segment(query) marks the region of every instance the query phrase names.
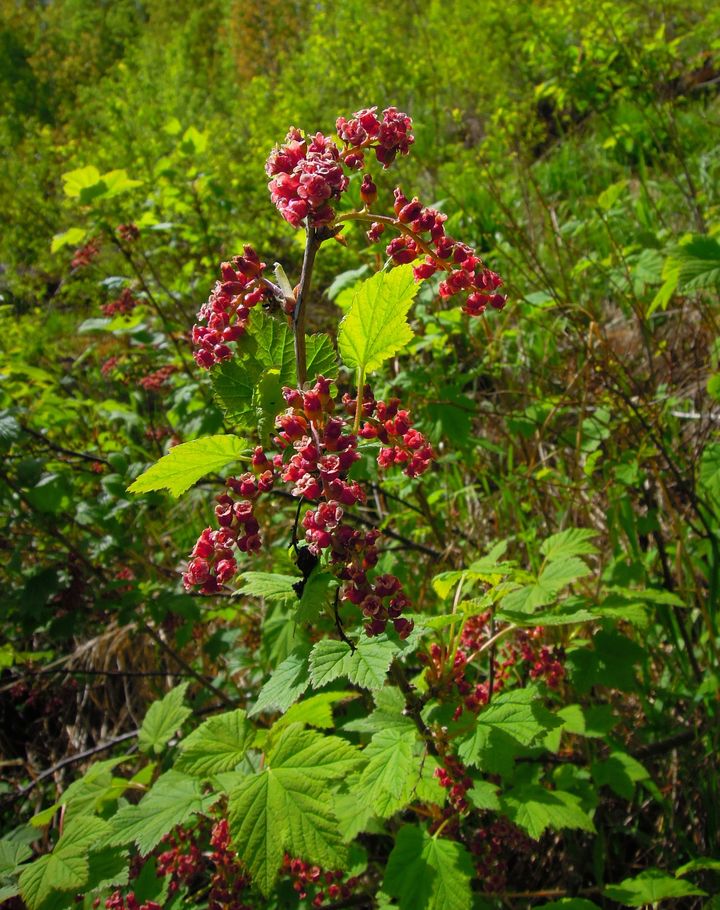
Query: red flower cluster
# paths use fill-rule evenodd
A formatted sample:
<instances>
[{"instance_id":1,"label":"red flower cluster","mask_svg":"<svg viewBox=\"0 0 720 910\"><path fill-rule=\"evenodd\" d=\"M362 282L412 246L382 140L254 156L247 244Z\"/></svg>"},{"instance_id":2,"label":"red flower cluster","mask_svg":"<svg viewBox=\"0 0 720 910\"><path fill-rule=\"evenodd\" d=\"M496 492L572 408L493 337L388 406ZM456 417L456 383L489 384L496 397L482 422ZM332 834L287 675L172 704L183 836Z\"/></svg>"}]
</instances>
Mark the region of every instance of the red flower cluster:
<instances>
[{"instance_id":1,"label":"red flower cluster","mask_svg":"<svg viewBox=\"0 0 720 910\"><path fill-rule=\"evenodd\" d=\"M125 243L134 243L140 236L140 230L134 223L118 224L117 231L119 236Z\"/></svg>"},{"instance_id":2,"label":"red flower cluster","mask_svg":"<svg viewBox=\"0 0 720 910\"><path fill-rule=\"evenodd\" d=\"M106 377L118 366L120 362L120 358L116 356L111 356L104 361L101 366L101 373Z\"/></svg>"},{"instance_id":3,"label":"red flower cluster","mask_svg":"<svg viewBox=\"0 0 720 910\"><path fill-rule=\"evenodd\" d=\"M232 353L228 343L236 341L245 334L251 309L270 293L261 279L265 266L251 246L245 245L243 256L235 256L231 262L224 262L221 267L222 280L217 282L208 300L198 312L198 319L207 325L194 325L192 332L192 341L197 349L193 354L198 366L208 369L214 365L230 358Z\"/></svg>"},{"instance_id":4,"label":"red flower cluster","mask_svg":"<svg viewBox=\"0 0 720 910\"><path fill-rule=\"evenodd\" d=\"M272 200L285 220L297 228L307 219L308 225L319 226L331 223L336 215L330 202L340 197L350 184L342 165L352 170L363 167L365 149L374 149L377 160L387 169L398 154L407 154L413 141L411 118L391 106L383 111L381 119L375 114L376 108L359 111L349 120L342 117L337 120L337 133L345 148L341 152L334 140L319 132L310 138L294 127L290 129L283 144L272 151L266 163L266 171L270 179L268 186ZM371 189L366 179L364 185L366 196Z\"/></svg>"},{"instance_id":5,"label":"red flower cluster","mask_svg":"<svg viewBox=\"0 0 720 910\"><path fill-rule=\"evenodd\" d=\"M472 316L480 316L488 306L501 310L506 302L506 296L496 292L502 284L500 277L485 266L480 258L471 247L450 237L445 231L446 216L435 209L422 206L417 197L409 201L398 187L394 192L394 209L399 223L406 226L419 240L405 233L392 239L387 245L386 252L397 264L412 263L425 252L425 260L413 269L416 280L427 279L440 270L449 273L439 286L440 297L448 298L460 293L469 292L462 311ZM368 239L375 243L382 233L382 223L374 223L368 233Z\"/></svg>"},{"instance_id":6,"label":"red flower cluster","mask_svg":"<svg viewBox=\"0 0 720 910\"><path fill-rule=\"evenodd\" d=\"M347 471L360 456L357 450L358 439L351 429L349 421L334 416L335 403L330 395L330 381L318 376L315 388L306 392L285 388L284 396L291 408L276 420L282 431L276 440L281 448L295 450L284 470L282 480L294 483L293 495L320 502L316 509L307 511L302 522L308 547L316 556L328 549L330 564L337 578L344 582L341 599L359 606L367 620L366 633L371 636L382 633L390 620L403 639L411 632L414 623L400 616L410 605L398 579L391 575L382 575L370 581L368 573L378 562L377 541L380 535L378 531L362 532L342 522L345 508L365 499L364 492L358 483L347 481ZM369 417L376 407L386 407L382 402L376 403L371 395L362 412ZM355 413L355 401L345 396L343 401L350 415Z\"/></svg>"},{"instance_id":7,"label":"red flower cluster","mask_svg":"<svg viewBox=\"0 0 720 910\"><path fill-rule=\"evenodd\" d=\"M210 841L211 851L210 860L214 867L208 898L208 910L250 910L249 906L241 901L242 892L248 888L250 881L238 862L236 853L231 849L228 823L226 819L222 819L213 826Z\"/></svg>"},{"instance_id":8,"label":"red flower cluster","mask_svg":"<svg viewBox=\"0 0 720 910\"><path fill-rule=\"evenodd\" d=\"M102 308L103 314L107 317L111 317L117 315L129 315L140 302L135 298L129 288L125 288L118 298L106 304Z\"/></svg>"},{"instance_id":9,"label":"red flower cluster","mask_svg":"<svg viewBox=\"0 0 720 910\"><path fill-rule=\"evenodd\" d=\"M382 120L376 114L377 107L357 111L349 121L343 117L338 118L336 122L337 133L346 146L344 157L346 165L353 168L361 168L364 163L364 149L370 148L374 149L377 160L384 168L388 168L398 154L407 155L414 140L412 133L412 119L392 106L382 111Z\"/></svg>"},{"instance_id":10,"label":"red flower cluster","mask_svg":"<svg viewBox=\"0 0 720 910\"><path fill-rule=\"evenodd\" d=\"M77 249L71 262L71 267L74 269L84 268L90 265L95 258L99 255L100 249L100 238L92 238L88 243Z\"/></svg>"},{"instance_id":11,"label":"red flower cluster","mask_svg":"<svg viewBox=\"0 0 720 910\"><path fill-rule=\"evenodd\" d=\"M475 831L469 843L469 850L476 858L476 871L486 893L506 890L511 861L531 852L534 846L532 841L521 829L505 818L500 817Z\"/></svg>"},{"instance_id":12,"label":"red flower cluster","mask_svg":"<svg viewBox=\"0 0 720 910\"><path fill-rule=\"evenodd\" d=\"M565 676L565 669L562 662L564 655L561 649L553 648L539 643L544 631L542 627L536 627L531 630L522 630L516 633L515 637L517 648L523 661L530 664L529 674L532 679L542 679L552 688L557 688Z\"/></svg>"},{"instance_id":13,"label":"red flower cluster","mask_svg":"<svg viewBox=\"0 0 720 910\"><path fill-rule=\"evenodd\" d=\"M409 411L400 409L400 399L393 398L387 403L381 401L375 402L374 415L372 411L365 416L371 418L366 421L360 431L360 436L365 439L378 439L383 445L377 460L380 467L386 469L394 465L403 465L404 473L410 477L418 476L427 470L435 456L433 449L424 435L412 427ZM367 409L363 408L364 416Z\"/></svg>"},{"instance_id":14,"label":"red flower cluster","mask_svg":"<svg viewBox=\"0 0 720 910\"><path fill-rule=\"evenodd\" d=\"M285 220L296 228L307 218L309 223L315 226L327 224L333 220L335 213L329 203L330 199L338 199L348 186L348 179L343 172L339 149L331 139L318 132L309 142L298 129L291 128L283 145L274 149L266 164L266 172L271 179L268 185L272 200Z\"/></svg>"},{"instance_id":15,"label":"red flower cluster","mask_svg":"<svg viewBox=\"0 0 720 910\"><path fill-rule=\"evenodd\" d=\"M196 875L202 873L204 865L204 857L194 838L194 832L178 827L173 833L165 836L162 841L169 849L164 851L158 856L156 870L158 877L170 877L168 888L169 893L173 894L179 890L181 884L190 882Z\"/></svg>"},{"instance_id":16,"label":"red flower cluster","mask_svg":"<svg viewBox=\"0 0 720 910\"><path fill-rule=\"evenodd\" d=\"M357 448L358 438L351 432L347 421L333 416L335 403L330 394L331 381L319 375L313 389L307 391L285 388L282 393L290 409L277 417L276 422L281 431L275 441L282 451L288 452L294 449L294 453L282 469L282 479L293 484L292 494L313 501L326 499L326 507L322 514L322 521L332 528L336 527L342 512L342 506L351 506L366 499L359 483L347 481L347 473L353 463L360 458ZM329 544L329 540L308 538L308 542L316 553Z\"/></svg>"},{"instance_id":17,"label":"red flower cluster","mask_svg":"<svg viewBox=\"0 0 720 910\"><path fill-rule=\"evenodd\" d=\"M177 372L177 367L173 365L166 365L151 373L143 377L139 381L140 385L147 391L159 391L167 382L171 375Z\"/></svg>"},{"instance_id":18,"label":"red flower cluster","mask_svg":"<svg viewBox=\"0 0 720 910\"><path fill-rule=\"evenodd\" d=\"M184 587L188 590L199 585L201 594L214 594L237 573L237 563L234 553L234 548L247 553L259 551L261 544L258 522L253 513L253 502L262 493L267 492L272 488L275 478L272 470L262 469L267 462L261 448L257 448L252 465L258 476L248 473L226 480L229 490L243 497L238 502L228 493L218 494L215 512L220 527L217 531L207 527L202 533L191 553L191 560L183 576Z\"/></svg>"},{"instance_id":19,"label":"red flower cluster","mask_svg":"<svg viewBox=\"0 0 720 910\"><path fill-rule=\"evenodd\" d=\"M427 667L427 680L437 689L456 689L463 698L463 705L458 707L455 717L459 717L464 708L476 714L490 701L490 678L477 682L473 681L472 666L475 657L491 637L490 610L468 619L463 628L460 645L456 651L452 667L446 667L446 653L436 644L432 645L427 653L419 655L420 659ZM517 666L529 665L528 673L531 679L542 679L552 688L557 688L566 673L562 663L562 651L539 643L544 634L542 626L529 630L518 630L512 640L506 640L498 646L498 655L493 661L492 695L502 691L509 679L513 668Z\"/></svg>"},{"instance_id":20,"label":"red flower cluster","mask_svg":"<svg viewBox=\"0 0 720 910\"><path fill-rule=\"evenodd\" d=\"M106 910L162 910L162 906L154 901L149 900L141 904L137 901L134 892L130 891L124 898L120 891L116 890L105 902ZM99 905L99 898L96 903Z\"/></svg>"},{"instance_id":21,"label":"red flower cluster","mask_svg":"<svg viewBox=\"0 0 720 910\"><path fill-rule=\"evenodd\" d=\"M454 812L463 812L468 809L469 804L466 798L467 791L472 788L473 782L462 763L454 755L448 755L443 758L444 765L435 769L434 774L441 786L449 791L450 811L443 814L447 817Z\"/></svg>"},{"instance_id":22,"label":"red flower cluster","mask_svg":"<svg viewBox=\"0 0 720 910\"><path fill-rule=\"evenodd\" d=\"M279 450L269 458L262 447L257 447L252 459L252 472L227 481L229 492L218 496L215 511L220 529L205 528L195 546L183 579L186 588L199 587L202 594L214 594L238 572L234 549L252 553L261 547L258 522L253 512L254 499L272 488L277 478L292 485L291 495L314 504L301 519L308 551L317 557L327 550L329 566L342 585L340 595L343 601L359 606L366 619L366 634L379 635L391 621L400 637L407 637L414 624L400 615L411 605L396 577L385 574L371 580L367 573L377 565L379 531L362 532L346 523L344 511L367 498L359 483L348 478L348 470L360 457L357 435L353 431L350 415L355 413L356 401L346 395L343 399L348 415L335 415L336 403L331 394L331 380L319 375L312 390L282 389L289 408L275 419L279 432L274 441ZM411 427L409 413L400 409L398 401L376 402L367 386L361 412L366 420L361 436L380 439L385 445L377 459L382 468L401 463L409 476L415 476L426 469L434 453L423 435ZM230 493L243 497L237 502Z\"/></svg>"},{"instance_id":23,"label":"red flower cluster","mask_svg":"<svg viewBox=\"0 0 720 910\"><path fill-rule=\"evenodd\" d=\"M324 871L317 865L312 865L298 858L293 858L285 854L281 871L292 879L293 887L301 901L305 900L314 892L312 899L312 907L322 908L327 900L334 902L341 900L348 900L351 896L358 883L358 878L352 877L343 882L345 874L342 870Z\"/></svg>"}]
</instances>

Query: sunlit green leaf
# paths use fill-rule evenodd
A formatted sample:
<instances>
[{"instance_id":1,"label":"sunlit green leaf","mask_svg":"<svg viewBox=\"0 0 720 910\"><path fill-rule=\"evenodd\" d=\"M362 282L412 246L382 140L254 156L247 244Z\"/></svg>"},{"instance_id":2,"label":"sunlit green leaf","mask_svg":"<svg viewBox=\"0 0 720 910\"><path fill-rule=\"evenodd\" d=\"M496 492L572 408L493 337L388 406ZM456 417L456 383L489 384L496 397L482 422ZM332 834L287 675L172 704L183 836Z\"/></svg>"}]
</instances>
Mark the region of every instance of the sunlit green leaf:
<instances>
[{"instance_id":1,"label":"sunlit green leaf","mask_svg":"<svg viewBox=\"0 0 720 910\"><path fill-rule=\"evenodd\" d=\"M158 490L167 489L173 496L178 497L206 474L220 470L239 459L241 455L249 451L249 445L244 439L228 434L205 437L175 446L167 454L138 477L127 489L132 493L141 493Z\"/></svg>"},{"instance_id":2,"label":"sunlit green leaf","mask_svg":"<svg viewBox=\"0 0 720 910\"><path fill-rule=\"evenodd\" d=\"M407 321L407 314L419 287L413 277L412 266L404 265L387 272L380 272L363 282L357 290L349 311L340 324L338 335L338 345L343 362L349 367L359 369L364 373L375 370L387 359L400 351L413 338L413 333Z\"/></svg>"}]
</instances>

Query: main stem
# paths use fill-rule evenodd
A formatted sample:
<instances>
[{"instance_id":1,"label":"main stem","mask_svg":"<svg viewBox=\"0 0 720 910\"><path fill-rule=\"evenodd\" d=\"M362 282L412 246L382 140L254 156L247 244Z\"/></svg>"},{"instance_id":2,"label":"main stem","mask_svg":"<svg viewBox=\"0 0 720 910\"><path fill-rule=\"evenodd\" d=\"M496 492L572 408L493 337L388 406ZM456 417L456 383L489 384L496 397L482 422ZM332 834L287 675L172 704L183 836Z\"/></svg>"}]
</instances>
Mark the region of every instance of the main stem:
<instances>
[{"instance_id":1,"label":"main stem","mask_svg":"<svg viewBox=\"0 0 720 910\"><path fill-rule=\"evenodd\" d=\"M308 299L315 257L321 242L316 228L308 225L306 242L300 280L297 291L295 308L293 314L293 326L297 379L298 387L302 388L307 379L307 368L305 338L305 320L307 300Z\"/></svg>"}]
</instances>

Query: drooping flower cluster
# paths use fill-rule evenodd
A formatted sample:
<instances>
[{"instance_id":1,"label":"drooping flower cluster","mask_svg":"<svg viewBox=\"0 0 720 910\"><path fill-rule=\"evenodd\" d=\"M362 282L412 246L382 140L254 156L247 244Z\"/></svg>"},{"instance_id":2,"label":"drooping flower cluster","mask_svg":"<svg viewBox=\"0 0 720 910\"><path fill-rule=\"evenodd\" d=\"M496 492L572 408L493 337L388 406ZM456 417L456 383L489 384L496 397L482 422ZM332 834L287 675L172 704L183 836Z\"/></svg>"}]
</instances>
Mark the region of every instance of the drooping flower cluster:
<instances>
[{"instance_id":1,"label":"drooping flower cluster","mask_svg":"<svg viewBox=\"0 0 720 910\"><path fill-rule=\"evenodd\" d=\"M385 168L390 166L398 154L407 155L414 140L412 133L412 119L407 115L393 106L383 110L381 119L376 113L377 107L357 111L349 121L343 117L338 118L336 122L337 133L346 146L344 159L347 166L358 169L364 165L364 150L370 148L374 150L378 162Z\"/></svg>"},{"instance_id":2,"label":"drooping flower cluster","mask_svg":"<svg viewBox=\"0 0 720 910\"><path fill-rule=\"evenodd\" d=\"M266 172L271 179L268 184L272 200L285 220L297 228L307 218L310 225L318 226L330 223L336 215L330 204L330 200L339 198L348 186L348 180L343 171L339 149L332 139L319 132L308 141L298 129L291 128L283 145L274 149L266 164Z\"/></svg>"},{"instance_id":3,"label":"drooping flower cluster","mask_svg":"<svg viewBox=\"0 0 720 910\"><path fill-rule=\"evenodd\" d=\"M469 839L468 848L475 860L477 876L482 883L483 890L487 892L497 892L506 890L511 861L523 856L529 858L535 845L525 832L506 818L499 816L485 824L481 824Z\"/></svg>"},{"instance_id":4,"label":"drooping flower cluster","mask_svg":"<svg viewBox=\"0 0 720 910\"><path fill-rule=\"evenodd\" d=\"M465 812L469 806L466 796L468 790L472 788L473 782L469 776L465 767L457 757L449 754L443 757L444 764L435 769L434 774L441 786L448 791L449 805L443 814L445 818L450 817L455 812Z\"/></svg>"},{"instance_id":5,"label":"drooping flower cluster","mask_svg":"<svg viewBox=\"0 0 720 910\"><path fill-rule=\"evenodd\" d=\"M391 575L382 575L370 580L368 573L377 563L379 555L376 544L380 534L374 530L363 532L343 522L345 508L365 500L364 490L356 481L347 481L347 471L360 456L357 450L358 439L351 427L349 415L354 415L356 402L345 395L343 401L349 416L345 420L335 415L335 403L330 394L330 382L319 376L315 387L306 393L291 388L283 391L290 408L276 419L282 430L277 439L278 444L287 451L295 449L281 476L284 481L294 483L292 494L318 503L317 508L308 510L302 520L306 541L311 552L317 556L327 550L330 565L337 578L344 583L339 597L360 607L367 621L365 628L367 635L380 635L391 621L400 637L407 637L414 624L400 615L411 605L398 579ZM368 419L377 409L391 420L387 405L375 401L368 389L362 410ZM419 433L423 443L423 454L430 448ZM407 462L406 471L411 468L412 456Z\"/></svg>"},{"instance_id":6,"label":"drooping flower cluster","mask_svg":"<svg viewBox=\"0 0 720 910\"><path fill-rule=\"evenodd\" d=\"M139 239L140 235L140 231L136 224L130 222L117 225L117 232L121 240L129 244L133 243Z\"/></svg>"},{"instance_id":7,"label":"drooping flower cluster","mask_svg":"<svg viewBox=\"0 0 720 910\"><path fill-rule=\"evenodd\" d=\"M399 635L406 637L412 629L412 623L401 615L411 605L397 577L385 573L372 579L369 574L379 560L377 544L381 532L373 529L364 532L348 523L347 509L367 500L362 486L347 475L351 467L361 457L358 448L360 438L380 440L383 444L377 460L383 470L398 464L412 478L428 469L434 452L424 436L412 426L409 412L399 408L399 401L377 402L368 386L360 409L365 421L360 437L352 430L357 402L346 394L343 398L346 413L336 412L336 403L331 393L331 380L319 375L313 388L305 391L286 387L282 392L288 408L276 417L276 453L268 456L262 447L257 447L252 458L252 472L227 481L228 491L218 496L215 510L219 529L206 528L196 543L183 579L186 589L199 588L201 594L216 594L237 572L236 550L252 553L261 548L259 525L253 511L256 498L271 489L278 478L291 486L291 495L312 505L302 516L301 526L308 551L316 558L326 555L329 568L341 583L339 598L360 608L365 619L367 635L379 635L391 621Z\"/></svg>"},{"instance_id":8,"label":"drooping flower cluster","mask_svg":"<svg viewBox=\"0 0 720 910\"><path fill-rule=\"evenodd\" d=\"M96 259L100 252L100 247L101 241L99 237L95 237L90 240L83 246L77 249L71 261L71 265L72 269L80 269L88 266Z\"/></svg>"},{"instance_id":9,"label":"drooping flower cluster","mask_svg":"<svg viewBox=\"0 0 720 910\"><path fill-rule=\"evenodd\" d=\"M518 631L515 637L516 647L523 661L530 665L529 673L530 679L542 679L551 688L557 688L565 677L564 656L563 650L540 643L544 631L542 627L535 627L534 629L522 630Z\"/></svg>"},{"instance_id":10,"label":"drooping flower cluster","mask_svg":"<svg viewBox=\"0 0 720 910\"><path fill-rule=\"evenodd\" d=\"M135 896L134 892L130 891L127 895L123 896L121 891L115 890L105 902L106 910L162 910L161 905L154 901L150 900L140 903ZM93 905L99 907L100 900L98 897Z\"/></svg>"},{"instance_id":11,"label":"drooping flower cluster","mask_svg":"<svg viewBox=\"0 0 720 910\"><path fill-rule=\"evenodd\" d=\"M139 383L146 391L159 391L168 381L170 377L177 372L178 367L172 364L168 364L140 378Z\"/></svg>"},{"instance_id":12,"label":"drooping flower cluster","mask_svg":"<svg viewBox=\"0 0 720 910\"><path fill-rule=\"evenodd\" d=\"M324 871L318 866L307 862L299 858L292 858L286 853L283 860L282 873L289 876L292 882L292 886L301 901L307 900L312 895L311 906L318 908L323 908L328 900L332 902L350 900L353 890L357 887L358 879L352 876L343 881L346 873L341 870Z\"/></svg>"},{"instance_id":13,"label":"drooping flower cluster","mask_svg":"<svg viewBox=\"0 0 720 910\"><path fill-rule=\"evenodd\" d=\"M403 465L404 473L411 477L419 476L427 470L435 456L432 447L423 434L412 426L409 411L400 408L400 399L394 398L387 403L380 401L376 402L374 411L367 415L367 419L360 431L360 436L365 439L377 439L384 445L378 455L378 463L381 468L386 469L394 465Z\"/></svg>"},{"instance_id":14,"label":"drooping flower cluster","mask_svg":"<svg viewBox=\"0 0 720 910\"><path fill-rule=\"evenodd\" d=\"M196 894L201 887L205 891L208 910L251 910L250 904L243 900L251 886L251 880L231 844L227 818L220 818L209 832L205 820L195 827L189 828L177 827L162 839L162 845L156 853L156 876L167 880L167 891L170 896L176 897L183 887ZM106 910L161 910L160 905L150 900L141 904L133 890L124 895L117 889L105 902ZM138 879L151 856L135 855L130 863L130 880ZM92 905L97 910L101 904L99 897ZM204 843L210 849L203 849Z\"/></svg>"},{"instance_id":15,"label":"drooping flower cluster","mask_svg":"<svg viewBox=\"0 0 720 910\"><path fill-rule=\"evenodd\" d=\"M129 288L124 288L118 298L104 305L102 309L104 316L109 317L120 315L129 315L135 308L139 302L134 296Z\"/></svg>"},{"instance_id":16,"label":"drooping flower cluster","mask_svg":"<svg viewBox=\"0 0 720 910\"><path fill-rule=\"evenodd\" d=\"M236 478L232 477L227 480L228 492L217 495L215 513L220 529L206 528L201 534L191 553L191 559L183 576L184 585L188 590L199 586L201 594L215 594L237 573L236 549L242 552L250 553L258 551L261 545L258 522L253 512L253 503L261 493L269 492L275 481L274 471L258 467L258 460L265 461L262 449L258 449L253 460L254 474L248 472ZM240 501L234 499L230 492L243 497Z\"/></svg>"},{"instance_id":17,"label":"drooping flower cluster","mask_svg":"<svg viewBox=\"0 0 720 910\"><path fill-rule=\"evenodd\" d=\"M334 416L335 403L330 393L331 381L319 375L313 389L308 391L286 388L282 392L289 409L275 419L280 431L276 441L281 450L287 453L295 451L283 467L282 480L294 484L291 494L312 501L324 498L327 506L322 513L322 521L332 528L336 527L342 515L342 506L351 506L364 499L364 492L358 483L347 481L347 473L353 463L360 458L357 448L358 439L349 429L347 421ZM319 548L329 544L309 539L311 546Z\"/></svg>"},{"instance_id":18,"label":"drooping flower cluster","mask_svg":"<svg viewBox=\"0 0 720 910\"><path fill-rule=\"evenodd\" d=\"M265 266L251 246L245 245L243 256L237 256L221 265L221 280L216 283L207 302L203 305L198 313L198 320L207 324L193 326L192 341L195 347L194 358L198 365L206 369L232 357L232 351L228 344L236 341L244 335L247 328L251 309L271 293L261 279Z\"/></svg>"},{"instance_id":19,"label":"drooping flower cluster","mask_svg":"<svg viewBox=\"0 0 720 910\"><path fill-rule=\"evenodd\" d=\"M191 882L195 877L202 874L204 865L204 858L195 838L195 832L178 827L169 834L162 838L162 842L165 848L158 856L156 870L158 877L169 877L168 890L170 894L176 893L182 884Z\"/></svg>"},{"instance_id":20,"label":"drooping flower cluster","mask_svg":"<svg viewBox=\"0 0 720 910\"><path fill-rule=\"evenodd\" d=\"M250 880L238 861L237 855L230 845L230 833L227 819L221 819L213 827L210 839L211 851L210 860L214 868L210 883L208 898L208 910L250 910L249 906L242 900L242 894L249 888Z\"/></svg>"},{"instance_id":21,"label":"drooping flower cluster","mask_svg":"<svg viewBox=\"0 0 720 910\"><path fill-rule=\"evenodd\" d=\"M462 309L467 315L480 316L488 306L501 310L506 302L506 296L497 292L503 281L496 273L486 267L473 248L450 237L445 230L446 215L430 207L424 207L416 197L409 201L399 187L394 190L394 209L399 224L407 226L408 231L392 239L386 246L386 253L398 264L412 263L425 253L424 261L413 269L416 280L428 279L440 270L447 273L438 290L441 297L448 298L464 292L469 293ZM378 222L373 224L367 238L375 243L383 232L384 225Z\"/></svg>"},{"instance_id":22,"label":"drooping flower cluster","mask_svg":"<svg viewBox=\"0 0 720 910\"><path fill-rule=\"evenodd\" d=\"M517 630L514 635L498 644L498 654L492 657L492 676L478 682L474 678L475 658L483 651L492 635L491 612L486 611L481 614L469 618L464 625L459 646L455 652L452 668L446 665L446 653L436 644L432 645L427 653L420 655L421 661L426 664L428 681L437 688L454 688L463 698L463 704L457 708L456 719L462 713L463 708L475 714L490 702L491 696L503 690L515 668L525 667L530 679L541 679L552 688L557 688L565 675L562 650L540 643L546 631L541 627L525 630Z\"/></svg>"}]
</instances>

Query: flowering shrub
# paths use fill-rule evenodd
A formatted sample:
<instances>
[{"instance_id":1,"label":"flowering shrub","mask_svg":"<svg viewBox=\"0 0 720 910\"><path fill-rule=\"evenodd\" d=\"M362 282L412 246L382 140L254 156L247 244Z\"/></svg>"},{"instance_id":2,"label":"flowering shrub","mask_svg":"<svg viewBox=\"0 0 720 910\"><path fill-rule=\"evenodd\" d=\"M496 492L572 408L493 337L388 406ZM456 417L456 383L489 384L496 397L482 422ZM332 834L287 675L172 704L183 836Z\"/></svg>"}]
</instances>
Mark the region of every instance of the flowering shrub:
<instances>
[{"instance_id":1,"label":"flowering shrub","mask_svg":"<svg viewBox=\"0 0 720 910\"><path fill-rule=\"evenodd\" d=\"M414 428L400 400L376 401L371 387L363 382L365 365L360 372L354 399L348 391L336 401L332 380L318 374L313 388L302 388L307 372L304 332L305 307L315 253L322 242L336 236L348 220L364 220L372 224L368 238L373 243L387 226L399 234L385 248L391 265L407 265L422 257L411 273L418 283L441 271L446 275L437 289L442 299L466 292L464 312L478 317L488 305L502 309L506 298L496 292L501 282L468 245L450 238L445 230L446 215L406 198L398 187L394 193L394 217L371 212L378 194L370 173L363 174L361 192L365 208L339 215L329 202L339 202L350 183L348 172L365 167L365 154L371 149L384 169L389 167L398 154L407 155L413 142L411 119L393 107L384 110L380 119L373 107L337 121L338 142L318 132L309 139L294 127L268 158L269 191L280 213L294 227L307 226L306 266L295 293L281 287L265 277L266 265L251 246L221 268L222 277L197 315L201 323L192 329L196 363L208 370L233 358L232 345L248 333L252 307L277 305L290 318L295 338L296 372L301 387L282 387L282 397L288 408L275 416L277 453L270 455L259 445L252 455L253 472L228 480L228 493L220 495L215 509L219 530L205 529L195 546L184 579L185 587L208 595L219 591L238 571L233 549L252 553L261 547L260 527L253 513L253 500L272 490L278 479L293 485L290 495L318 507L306 510L301 521L308 552L317 559L325 552L332 572L341 584L340 602L360 607L368 637L384 632L389 620L403 640L412 632L413 622L402 614L410 605L397 577L385 573L372 581L367 574L378 563L378 531L361 532L343 521L346 510L368 499L362 485L348 476L353 464L361 458L361 442L376 440L383 445L376 457L381 471L400 465L408 477L417 477L429 468L435 453L422 432ZM367 326L361 327L360 343L367 340Z\"/></svg>"},{"instance_id":2,"label":"flowering shrub","mask_svg":"<svg viewBox=\"0 0 720 910\"><path fill-rule=\"evenodd\" d=\"M178 443L133 481L129 492L183 494L204 477L224 476L226 489L216 493L213 523L202 529L181 572L184 591L207 604L214 621L230 621L241 596L261 601L238 620L236 646L251 651L251 661L238 656L236 677L219 687L189 663L186 668L213 701L192 706L211 715L183 736L190 713L187 681L153 704L136 735L144 764L133 779L113 772L129 755L92 768L61 797L57 840L51 852L32 860L24 853L7 877L30 910L86 905L116 910L187 906L249 910L271 907L399 906L403 910L471 910L477 891L502 902L511 864L532 861L546 832L572 831L579 850L589 852L597 802L575 766L574 737L594 737L604 721L560 700L569 698L565 628L601 622L608 652L624 638L610 628L613 607L586 593L565 602L564 592L589 573L593 531L570 528L541 541L537 572L504 557L506 542L468 564L440 572L395 556L392 540L440 561L444 553L396 533L376 503L380 483L401 482L435 529L423 483L441 467L441 445L431 444L422 412L369 380L388 360L400 356L415 336L409 313L422 282L438 311L454 300L473 319L506 305L501 280L470 245L449 235L446 214L396 189L384 209L370 167L388 168L413 148L412 122L405 113L368 108L337 122L337 138L292 129L266 162L271 199L288 225L306 231L302 271L294 287L278 265L272 274L251 245L220 267L220 275L191 332L194 359L231 431ZM316 256L352 222L367 224L367 242L384 245L385 267L355 287L345 317L331 334L305 333ZM650 778L641 763L614 743L612 756L592 762L592 773L623 795ZM598 682L607 666L581 643L573 652L575 678ZM138 379L148 396L184 378L174 365L165 365ZM140 300L128 288L103 311L108 318L132 318ZM139 240L138 229L128 222L112 235L125 253ZM100 248L93 240L77 253L72 268L88 267ZM361 208L343 207L353 180L359 185ZM122 568L112 580L120 588L135 578ZM148 426L147 436L158 443L170 430ZM114 355L101 368L110 375L122 362ZM674 894L698 892L672 879Z\"/></svg>"}]
</instances>

